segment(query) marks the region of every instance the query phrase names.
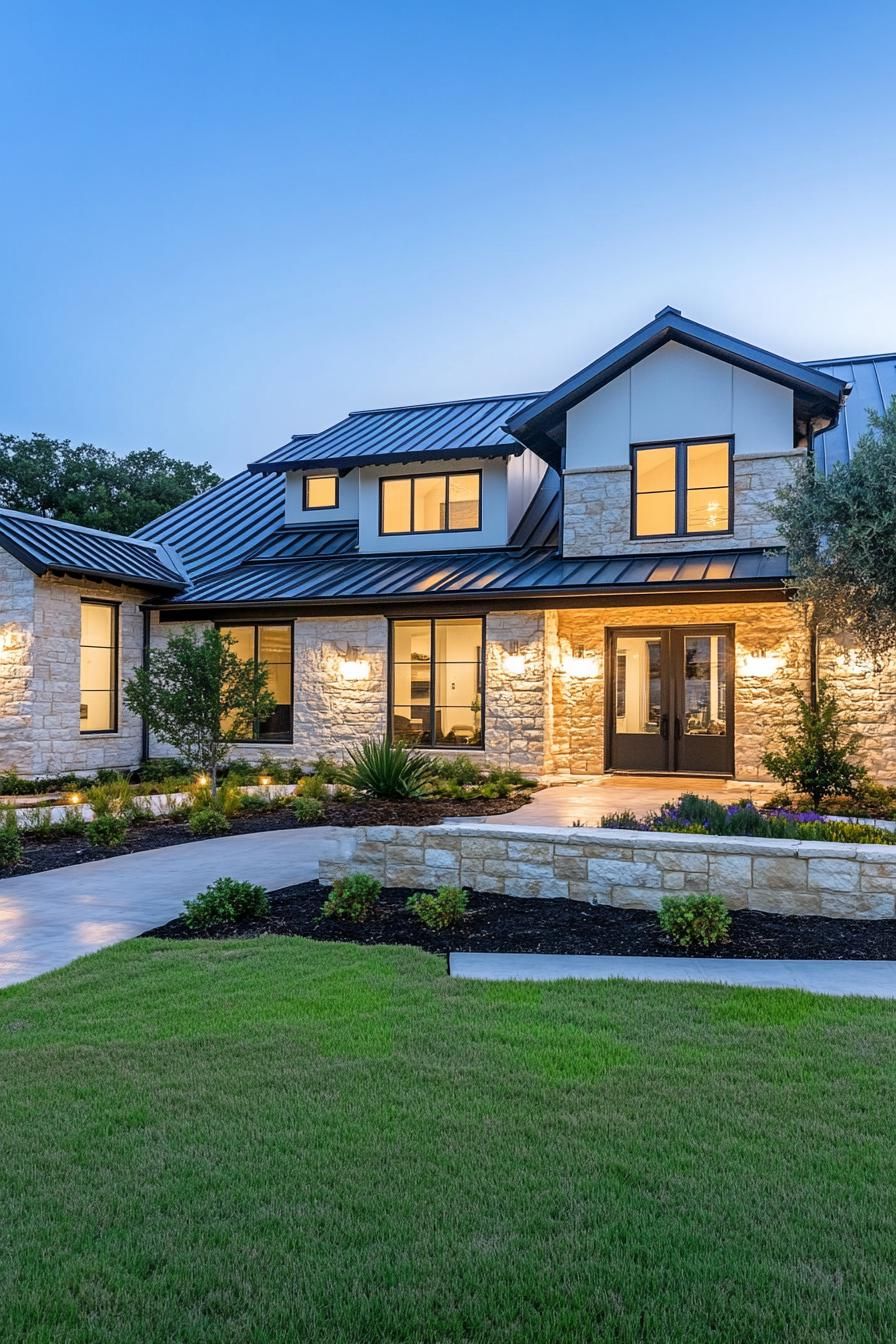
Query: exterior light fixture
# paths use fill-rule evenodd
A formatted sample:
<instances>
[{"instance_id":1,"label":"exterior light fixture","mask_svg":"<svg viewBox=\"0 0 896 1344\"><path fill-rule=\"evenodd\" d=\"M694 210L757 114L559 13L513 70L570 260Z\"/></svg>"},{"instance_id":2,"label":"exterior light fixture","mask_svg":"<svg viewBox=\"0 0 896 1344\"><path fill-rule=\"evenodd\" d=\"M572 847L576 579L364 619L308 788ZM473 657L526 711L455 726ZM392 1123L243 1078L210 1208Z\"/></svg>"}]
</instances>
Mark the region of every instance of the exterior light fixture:
<instances>
[{"instance_id":1,"label":"exterior light fixture","mask_svg":"<svg viewBox=\"0 0 896 1344\"><path fill-rule=\"evenodd\" d=\"M267 787L271 785L272 781L271 777L268 775L260 775L258 781L259 785L263 787Z\"/></svg>"},{"instance_id":2,"label":"exterior light fixture","mask_svg":"<svg viewBox=\"0 0 896 1344\"><path fill-rule=\"evenodd\" d=\"M754 653L746 654L741 657L739 664L739 671L744 677L767 678L774 676L783 666L783 658L778 654L770 653L763 648Z\"/></svg>"},{"instance_id":3,"label":"exterior light fixture","mask_svg":"<svg viewBox=\"0 0 896 1344\"><path fill-rule=\"evenodd\" d=\"M207 786L209 782L209 777L205 774L201 774L196 777L196 784L201 787Z\"/></svg>"},{"instance_id":4,"label":"exterior light fixture","mask_svg":"<svg viewBox=\"0 0 896 1344\"><path fill-rule=\"evenodd\" d=\"M562 669L566 675L576 678L592 678L598 675L598 660L594 654L586 652L584 648L580 646L574 652L564 655L562 659Z\"/></svg>"},{"instance_id":5,"label":"exterior light fixture","mask_svg":"<svg viewBox=\"0 0 896 1344\"><path fill-rule=\"evenodd\" d=\"M348 646L341 659L340 668L343 679L347 681L359 681L366 680L370 674L370 664L368 660L362 657L360 650L354 646Z\"/></svg>"},{"instance_id":6,"label":"exterior light fixture","mask_svg":"<svg viewBox=\"0 0 896 1344\"><path fill-rule=\"evenodd\" d=\"M78 792L73 792L67 795L67 803L74 806L80 804L82 801L82 795Z\"/></svg>"},{"instance_id":7,"label":"exterior light fixture","mask_svg":"<svg viewBox=\"0 0 896 1344\"><path fill-rule=\"evenodd\" d=\"M508 675L515 676L523 674L525 670L525 655L521 652L519 641L513 640L509 645L503 656L503 668Z\"/></svg>"}]
</instances>

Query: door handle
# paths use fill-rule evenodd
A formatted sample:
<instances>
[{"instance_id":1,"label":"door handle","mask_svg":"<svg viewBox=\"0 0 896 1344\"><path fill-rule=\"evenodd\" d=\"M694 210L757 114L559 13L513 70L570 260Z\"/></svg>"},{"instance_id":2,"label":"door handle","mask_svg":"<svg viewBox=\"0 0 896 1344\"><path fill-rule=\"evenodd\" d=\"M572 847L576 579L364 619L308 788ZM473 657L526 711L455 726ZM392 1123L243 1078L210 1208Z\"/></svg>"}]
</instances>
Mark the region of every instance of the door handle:
<instances>
[{"instance_id":1,"label":"door handle","mask_svg":"<svg viewBox=\"0 0 896 1344\"><path fill-rule=\"evenodd\" d=\"M681 718L676 715L675 722L675 739L680 740L683 735L683 730Z\"/></svg>"},{"instance_id":2,"label":"door handle","mask_svg":"<svg viewBox=\"0 0 896 1344\"><path fill-rule=\"evenodd\" d=\"M668 715L662 714L660 722L660 734L663 739L668 739L669 733L669 726Z\"/></svg>"}]
</instances>

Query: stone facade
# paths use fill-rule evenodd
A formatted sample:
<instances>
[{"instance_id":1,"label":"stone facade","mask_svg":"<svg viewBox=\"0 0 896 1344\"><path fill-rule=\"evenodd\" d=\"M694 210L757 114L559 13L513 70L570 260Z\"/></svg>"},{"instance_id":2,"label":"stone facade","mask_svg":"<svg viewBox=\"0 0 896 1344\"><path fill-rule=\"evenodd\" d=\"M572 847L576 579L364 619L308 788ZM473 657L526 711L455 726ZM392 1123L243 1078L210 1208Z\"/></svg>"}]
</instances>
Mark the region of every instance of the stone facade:
<instances>
[{"instance_id":1,"label":"stone facade","mask_svg":"<svg viewBox=\"0 0 896 1344\"><path fill-rule=\"evenodd\" d=\"M14 770L26 775L31 773L33 748L32 725L33 671L32 664L34 595L35 579L33 573L7 552L0 550L0 770Z\"/></svg>"},{"instance_id":2,"label":"stone facade","mask_svg":"<svg viewBox=\"0 0 896 1344\"><path fill-rule=\"evenodd\" d=\"M337 855L321 862L320 881L327 883L356 870L370 873L386 885L428 889L446 883L517 897L564 898L625 908L657 909L664 894L711 891L723 897L730 907L785 914L867 919L893 918L896 913L896 848L886 846L583 829L531 828L464 823L420 828L376 827L340 832Z\"/></svg>"},{"instance_id":3,"label":"stone facade","mask_svg":"<svg viewBox=\"0 0 896 1344\"><path fill-rule=\"evenodd\" d=\"M790 479L794 465L806 456L803 450L790 452L734 456L733 534L705 537L633 540L631 536L631 505L632 469L628 464L564 472L563 544L565 556L673 553L677 551L699 551L743 547L765 547L779 544L776 526L768 511L778 487Z\"/></svg>"}]
</instances>

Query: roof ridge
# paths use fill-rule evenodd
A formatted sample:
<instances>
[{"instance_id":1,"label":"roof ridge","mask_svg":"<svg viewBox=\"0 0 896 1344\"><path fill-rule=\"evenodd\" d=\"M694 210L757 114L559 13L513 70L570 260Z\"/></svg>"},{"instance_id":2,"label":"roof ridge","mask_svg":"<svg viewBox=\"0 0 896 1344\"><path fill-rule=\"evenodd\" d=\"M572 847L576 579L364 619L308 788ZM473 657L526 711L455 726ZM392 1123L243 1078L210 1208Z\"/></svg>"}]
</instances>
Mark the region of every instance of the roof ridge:
<instances>
[{"instance_id":1,"label":"roof ridge","mask_svg":"<svg viewBox=\"0 0 896 1344\"><path fill-rule=\"evenodd\" d=\"M891 359L896 360L896 352L884 352L878 354L847 356L816 360L802 361L808 366L823 366L837 364L875 363L879 361Z\"/></svg>"}]
</instances>

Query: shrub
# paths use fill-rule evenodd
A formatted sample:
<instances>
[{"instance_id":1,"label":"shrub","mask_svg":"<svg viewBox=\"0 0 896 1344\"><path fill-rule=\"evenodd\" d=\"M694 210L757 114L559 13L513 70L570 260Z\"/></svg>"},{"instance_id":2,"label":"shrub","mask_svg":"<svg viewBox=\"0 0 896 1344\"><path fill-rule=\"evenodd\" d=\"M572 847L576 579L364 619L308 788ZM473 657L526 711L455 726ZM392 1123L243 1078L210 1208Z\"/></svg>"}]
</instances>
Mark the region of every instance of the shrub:
<instances>
[{"instance_id":1,"label":"shrub","mask_svg":"<svg viewBox=\"0 0 896 1344\"><path fill-rule=\"evenodd\" d=\"M216 807L208 805L191 809L188 825L190 830L194 835L207 838L225 834L230 831L231 827L230 821L223 811Z\"/></svg>"},{"instance_id":2,"label":"shrub","mask_svg":"<svg viewBox=\"0 0 896 1344\"><path fill-rule=\"evenodd\" d=\"M185 902L183 917L184 923L190 928L199 929L226 922L238 922L244 919L263 916L268 913L270 906L269 896L263 886L227 877L221 877L195 897Z\"/></svg>"},{"instance_id":3,"label":"shrub","mask_svg":"<svg viewBox=\"0 0 896 1344\"><path fill-rule=\"evenodd\" d=\"M4 808L2 814L2 823L0 823L0 868L12 868L21 862L23 855L23 847L18 825L17 817L13 808Z\"/></svg>"},{"instance_id":4,"label":"shrub","mask_svg":"<svg viewBox=\"0 0 896 1344\"><path fill-rule=\"evenodd\" d=\"M731 916L721 897L708 893L691 893L685 896L666 895L662 898L658 918L662 929L672 940L681 946L709 946L725 940L730 928Z\"/></svg>"},{"instance_id":5,"label":"shrub","mask_svg":"<svg viewBox=\"0 0 896 1344\"><path fill-rule=\"evenodd\" d=\"M222 814L227 818L231 818L241 810L246 795L242 794L238 784L228 779L221 783L213 795L209 784L193 785L191 792L193 797L193 811L211 809Z\"/></svg>"},{"instance_id":6,"label":"shrub","mask_svg":"<svg viewBox=\"0 0 896 1344\"><path fill-rule=\"evenodd\" d=\"M861 740L860 734L852 730L852 721L840 710L835 696L824 681L820 679L815 704L794 685L790 690L797 703L797 727L793 733L781 733L781 751L767 751L762 758L762 763L772 776L784 784L792 784L796 791L808 795L816 809L825 798L834 794L851 792L865 776L865 770L853 760Z\"/></svg>"},{"instance_id":7,"label":"shrub","mask_svg":"<svg viewBox=\"0 0 896 1344\"><path fill-rule=\"evenodd\" d=\"M333 783L337 782L340 774L340 767L332 760L324 756L320 756L316 760L312 762L312 769L313 775L319 778L325 784Z\"/></svg>"},{"instance_id":8,"label":"shrub","mask_svg":"<svg viewBox=\"0 0 896 1344\"><path fill-rule=\"evenodd\" d=\"M433 930L440 930L456 924L462 920L467 911L469 896L468 892L462 888L450 886L441 886L436 893L416 892L408 898L407 909L416 915L425 926Z\"/></svg>"},{"instance_id":9,"label":"shrub","mask_svg":"<svg viewBox=\"0 0 896 1344\"><path fill-rule=\"evenodd\" d=\"M299 795L293 803L293 811L297 821L303 824L314 824L320 822L325 814L325 804L318 798Z\"/></svg>"},{"instance_id":10,"label":"shrub","mask_svg":"<svg viewBox=\"0 0 896 1344\"><path fill-rule=\"evenodd\" d=\"M275 800L263 794L246 794L241 796L240 811L248 813L257 813L270 811L274 804Z\"/></svg>"},{"instance_id":11,"label":"shrub","mask_svg":"<svg viewBox=\"0 0 896 1344\"><path fill-rule=\"evenodd\" d=\"M338 779L365 796L387 799L415 799L424 796L433 777L433 764L428 758L398 743L392 743L385 738L369 739L360 746L349 751L349 764L339 772Z\"/></svg>"},{"instance_id":12,"label":"shrub","mask_svg":"<svg viewBox=\"0 0 896 1344\"><path fill-rule=\"evenodd\" d=\"M356 873L336 880L322 907L322 913L325 917L361 922L369 918L373 913L383 885L372 876L362 873Z\"/></svg>"},{"instance_id":13,"label":"shrub","mask_svg":"<svg viewBox=\"0 0 896 1344\"><path fill-rule=\"evenodd\" d=\"M624 810L619 812L606 814L600 818L600 828L636 831L642 831L650 829L647 823L639 818L630 810ZM585 825L580 820L579 825Z\"/></svg>"},{"instance_id":14,"label":"shrub","mask_svg":"<svg viewBox=\"0 0 896 1344\"><path fill-rule=\"evenodd\" d=\"M128 823L126 817L106 812L98 814L86 827L86 836L91 844L108 848L116 848L123 844L127 831Z\"/></svg>"},{"instance_id":15,"label":"shrub","mask_svg":"<svg viewBox=\"0 0 896 1344\"><path fill-rule=\"evenodd\" d=\"M188 768L184 762L176 757L151 758L140 765L139 775L141 783L148 784L166 782L173 777L189 777Z\"/></svg>"},{"instance_id":16,"label":"shrub","mask_svg":"<svg viewBox=\"0 0 896 1344\"><path fill-rule=\"evenodd\" d=\"M304 778L297 786L298 794L304 798L324 801L329 797L327 783L322 775L316 774Z\"/></svg>"},{"instance_id":17,"label":"shrub","mask_svg":"<svg viewBox=\"0 0 896 1344\"><path fill-rule=\"evenodd\" d=\"M86 835L88 823L79 811L72 809L67 809L62 818L57 824L58 834L69 837L81 837Z\"/></svg>"},{"instance_id":18,"label":"shrub","mask_svg":"<svg viewBox=\"0 0 896 1344\"><path fill-rule=\"evenodd\" d=\"M134 809L133 791L127 779L122 775L110 771L104 773L104 779L88 789L85 796L96 818L103 816L120 817L127 820L132 817Z\"/></svg>"},{"instance_id":19,"label":"shrub","mask_svg":"<svg viewBox=\"0 0 896 1344\"><path fill-rule=\"evenodd\" d=\"M45 841L51 840L59 831L52 819L52 809L45 806L28 809L26 828L29 838Z\"/></svg>"},{"instance_id":20,"label":"shrub","mask_svg":"<svg viewBox=\"0 0 896 1344\"><path fill-rule=\"evenodd\" d=\"M483 776L483 771L464 754L460 754L447 758L442 758L433 761L433 771L437 780L463 788L467 788L480 782Z\"/></svg>"}]
</instances>

